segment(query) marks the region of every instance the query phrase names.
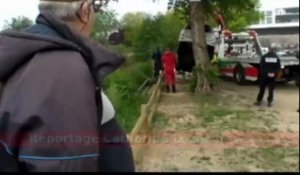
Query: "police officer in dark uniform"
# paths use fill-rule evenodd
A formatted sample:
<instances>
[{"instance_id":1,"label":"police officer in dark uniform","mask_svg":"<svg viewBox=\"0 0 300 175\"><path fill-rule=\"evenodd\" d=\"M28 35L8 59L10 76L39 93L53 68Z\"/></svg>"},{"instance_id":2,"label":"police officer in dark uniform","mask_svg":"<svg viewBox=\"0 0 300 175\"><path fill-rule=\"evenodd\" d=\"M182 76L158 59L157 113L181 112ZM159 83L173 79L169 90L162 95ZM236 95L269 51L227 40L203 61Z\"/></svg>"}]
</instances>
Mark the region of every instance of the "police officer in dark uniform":
<instances>
[{"instance_id":1,"label":"police officer in dark uniform","mask_svg":"<svg viewBox=\"0 0 300 175\"><path fill-rule=\"evenodd\" d=\"M276 79L277 75L281 69L281 62L279 58L275 52L275 46L270 46L269 49L268 53L262 56L260 63L260 76L259 74L260 84L259 82L260 89L259 93L257 97L257 102L254 104L259 107L262 103L266 87L268 87L269 91L268 102L268 107L272 107L272 104L274 95L274 91L276 83Z\"/></svg>"}]
</instances>

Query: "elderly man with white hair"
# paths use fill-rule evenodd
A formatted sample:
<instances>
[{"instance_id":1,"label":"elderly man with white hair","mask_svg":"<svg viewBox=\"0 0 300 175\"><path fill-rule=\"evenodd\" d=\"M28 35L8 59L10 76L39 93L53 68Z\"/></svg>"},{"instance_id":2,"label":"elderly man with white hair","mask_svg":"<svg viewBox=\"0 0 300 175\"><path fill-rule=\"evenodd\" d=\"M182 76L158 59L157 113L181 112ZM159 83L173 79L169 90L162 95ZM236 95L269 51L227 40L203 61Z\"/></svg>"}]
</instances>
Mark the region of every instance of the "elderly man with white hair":
<instances>
[{"instance_id":1,"label":"elderly man with white hair","mask_svg":"<svg viewBox=\"0 0 300 175\"><path fill-rule=\"evenodd\" d=\"M12 31L4 31L0 33L0 172L87 172L134 172L134 166L132 152L126 134L115 119L115 111L111 103L101 88L104 78L116 70L123 62L123 58L89 39L95 19L95 14L100 11L105 2L101 0L40 0L39 5L40 12L35 25L20 32Z\"/></svg>"}]
</instances>

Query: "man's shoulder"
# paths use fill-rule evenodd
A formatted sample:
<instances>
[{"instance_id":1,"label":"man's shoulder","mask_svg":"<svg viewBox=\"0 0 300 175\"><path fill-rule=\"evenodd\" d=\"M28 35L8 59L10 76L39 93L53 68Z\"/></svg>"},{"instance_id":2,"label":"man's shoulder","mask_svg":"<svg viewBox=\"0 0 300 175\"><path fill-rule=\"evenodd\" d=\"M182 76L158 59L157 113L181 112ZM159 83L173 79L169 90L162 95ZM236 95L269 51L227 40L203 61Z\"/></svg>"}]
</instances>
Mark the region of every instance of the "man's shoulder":
<instances>
[{"instance_id":1,"label":"man's shoulder","mask_svg":"<svg viewBox=\"0 0 300 175\"><path fill-rule=\"evenodd\" d=\"M42 71L49 75L67 76L72 75L77 76L85 74L85 75L90 74L89 68L81 54L78 52L70 50L53 50L55 51L50 51L40 52L36 54L35 55L29 63L28 66L30 66L32 71L33 70L41 72Z\"/></svg>"},{"instance_id":2,"label":"man's shoulder","mask_svg":"<svg viewBox=\"0 0 300 175\"><path fill-rule=\"evenodd\" d=\"M33 56L33 61L42 64L49 64L49 66L62 65L64 65L70 67L77 66L82 65L80 66L86 65L86 62L85 62L83 57L79 52L71 50L54 50L52 51L47 51L36 53L34 57Z\"/></svg>"},{"instance_id":3,"label":"man's shoulder","mask_svg":"<svg viewBox=\"0 0 300 175\"><path fill-rule=\"evenodd\" d=\"M262 58L278 58L277 54L275 53L267 53L263 55Z\"/></svg>"}]
</instances>

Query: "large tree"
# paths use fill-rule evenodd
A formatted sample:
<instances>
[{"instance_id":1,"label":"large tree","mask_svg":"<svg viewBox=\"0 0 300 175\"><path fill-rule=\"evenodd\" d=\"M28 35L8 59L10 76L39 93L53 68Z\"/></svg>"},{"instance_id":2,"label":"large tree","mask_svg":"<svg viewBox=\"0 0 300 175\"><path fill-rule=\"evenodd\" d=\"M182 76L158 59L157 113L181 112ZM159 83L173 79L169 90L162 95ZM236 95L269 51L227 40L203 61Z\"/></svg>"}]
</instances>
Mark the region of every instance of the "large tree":
<instances>
[{"instance_id":1,"label":"large tree","mask_svg":"<svg viewBox=\"0 0 300 175\"><path fill-rule=\"evenodd\" d=\"M173 8L172 6L174 5L175 12L179 13L183 18L187 20L187 23L191 24L192 30L193 43L194 55L196 64L197 80L197 85L195 91L197 94L202 93L207 93L211 91L211 88L208 76L211 70L211 67L206 47L205 36L204 28L205 24L211 22L214 17L214 12L218 12L223 16L225 20L225 24L227 28L235 32L240 31L244 29L249 25L259 20L261 16L259 10L259 0L169 0L169 9ZM160 1L158 0L151 0L154 1Z\"/></svg>"},{"instance_id":2,"label":"large tree","mask_svg":"<svg viewBox=\"0 0 300 175\"><path fill-rule=\"evenodd\" d=\"M191 24L192 29L193 45L194 54L196 66L195 68L197 76L197 85L195 91L198 94L203 93L207 93L211 91L211 84L208 77L211 71L211 65L208 56L205 39L205 33L204 29L205 23L211 22L214 17L214 11L222 15L225 21L225 25L228 29L233 31L238 32L244 29L249 25L259 20L261 16L259 9L259 0L202 0L194 1L190 2L190 0L179 0L172 3L173 0L170 0L169 4L175 4L174 9Z\"/></svg>"},{"instance_id":3,"label":"large tree","mask_svg":"<svg viewBox=\"0 0 300 175\"><path fill-rule=\"evenodd\" d=\"M33 23L33 21L32 20L28 18L23 16L18 16L20 17L13 18L9 21L6 21L5 24L4 28L7 29L17 30L18 31L26 28L32 25Z\"/></svg>"}]
</instances>

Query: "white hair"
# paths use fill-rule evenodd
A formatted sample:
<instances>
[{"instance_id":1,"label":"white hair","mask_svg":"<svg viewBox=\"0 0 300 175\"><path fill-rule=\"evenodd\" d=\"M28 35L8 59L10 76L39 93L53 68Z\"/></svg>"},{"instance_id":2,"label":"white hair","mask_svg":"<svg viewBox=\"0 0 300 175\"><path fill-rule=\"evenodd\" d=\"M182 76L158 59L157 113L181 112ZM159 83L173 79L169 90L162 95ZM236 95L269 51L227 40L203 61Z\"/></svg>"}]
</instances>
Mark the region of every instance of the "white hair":
<instances>
[{"instance_id":1,"label":"white hair","mask_svg":"<svg viewBox=\"0 0 300 175\"><path fill-rule=\"evenodd\" d=\"M40 12L46 12L54 15L60 19L66 21L71 21L76 19L77 18L80 11L81 6L84 0L79 0L81 1L67 2L49 1L40 1L39 3L39 7L38 7ZM88 0L89 3L93 2L91 1L93 0Z\"/></svg>"}]
</instances>

